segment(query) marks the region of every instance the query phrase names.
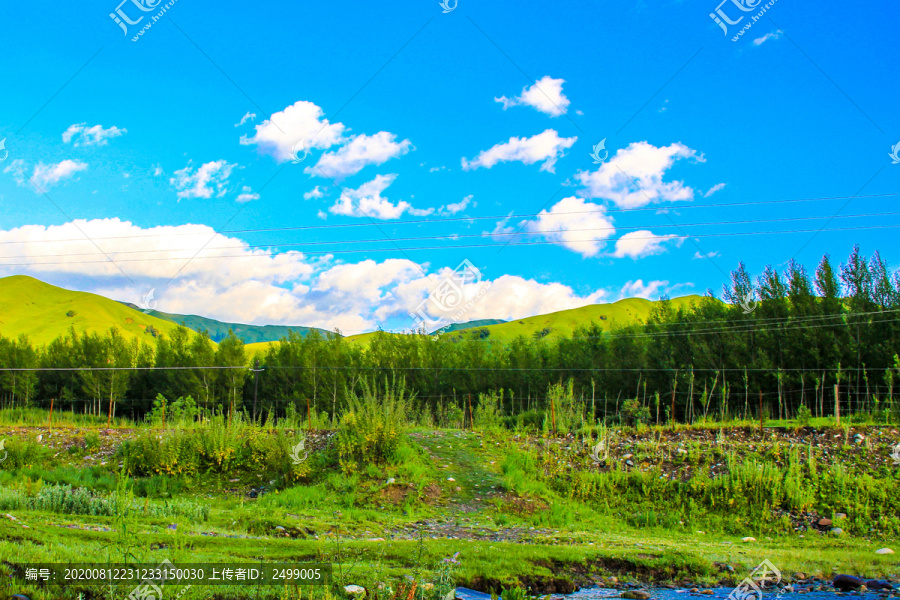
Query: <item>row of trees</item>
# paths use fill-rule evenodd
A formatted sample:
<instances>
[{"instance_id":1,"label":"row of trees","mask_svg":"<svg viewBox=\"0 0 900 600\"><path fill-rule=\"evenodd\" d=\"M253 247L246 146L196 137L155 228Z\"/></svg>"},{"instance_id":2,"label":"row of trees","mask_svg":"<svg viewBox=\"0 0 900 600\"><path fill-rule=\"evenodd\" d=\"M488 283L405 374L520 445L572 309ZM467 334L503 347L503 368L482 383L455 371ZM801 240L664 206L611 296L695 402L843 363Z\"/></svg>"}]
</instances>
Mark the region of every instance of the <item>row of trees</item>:
<instances>
[{"instance_id":1,"label":"row of trees","mask_svg":"<svg viewBox=\"0 0 900 600\"><path fill-rule=\"evenodd\" d=\"M290 335L258 357L250 356L234 333L214 345L207 335L182 328L149 344L126 340L117 332L79 334L73 330L44 347L34 348L25 337L0 339L0 400L6 405L49 405L51 399L62 409L142 417L159 393L169 398L192 396L202 408L274 410L282 415L290 406L335 416L365 380L405 380L417 410L438 416L479 404L479 396L503 390L501 410L507 415L549 410L548 389L561 382L571 382L575 396L599 418L617 415L627 399L649 409L660 419L695 420L704 416L755 415L761 401L772 416L789 416L805 405L815 414L833 413L836 384L842 411L880 410L893 405L894 385L900 378L900 364L896 356L900 343L900 272L891 274L878 252L869 260L855 247L846 262L835 268L826 254L812 274L793 260L782 273L769 265L754 281L741 263L723 290L724 303L710 291L693 306L677 306L666 298L656 303L646 323L602 327L596 323L586 324L569 337L520 339L507 343L494 342L483 330L465 330L441 336L376 334L368 346L351 343L337 334ZM263 367L257 382L250 369L256 357ZM66 369L17 372L13 368Z\"/></svg>"}]
</instances>

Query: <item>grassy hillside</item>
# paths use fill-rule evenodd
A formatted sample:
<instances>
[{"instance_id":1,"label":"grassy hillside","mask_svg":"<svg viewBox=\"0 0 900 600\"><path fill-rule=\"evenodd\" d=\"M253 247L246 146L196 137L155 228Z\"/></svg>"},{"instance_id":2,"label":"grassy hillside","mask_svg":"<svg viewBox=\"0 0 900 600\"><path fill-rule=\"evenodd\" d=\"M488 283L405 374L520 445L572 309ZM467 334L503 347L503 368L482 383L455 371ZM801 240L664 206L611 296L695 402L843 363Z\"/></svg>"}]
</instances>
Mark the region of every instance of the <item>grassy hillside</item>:
<instances>
[{"instance_id":1,"label":"grassy hillside","mask_svg":"<svg viewBox=\"0 0 900 600\"><path fill-rule=\"evenodd\" d=\"M641 298L628 298L609 304L598 304L541 315L465 331L464 336L474 336L507 342L521 336L528 338L537 336L551 339L562 336L571 336L577 327L584 326L594 321L606 331L612 324L625 325L646 320L655 302ZM672 299L673 308L687 306L702 299L701 296L691 295ZM486 330L488 334L484 334L481 330Z\"/></svg>"},{"instance_id":2,"label":"grassy hillside","mask_svg":"<svg viewBox=\"0 0 900 600\"><path fill-rule=\"evenodd\" d=\"M258 325L224 322L209 318L196 315L186 315L153 311L152 315L164 320L183 325L195 331L203 329L208 331L212 340L218 342L225 338L231 329L246 344L277 341L288 336L292 330L303 337L315 330L324 336L329 333L324 330L310 327L298 326ZM127 304L133 308L138 308L131 304Z\"/></svg>"},{"instance_id":3,"label":"grassy hillside","mask_svg":"<svg viewBox=\"0 0 900 600\"><path fill-rule=\"evenodd\" d=\"M646 320L655 302L641 298L630 298L607 304L598 304L510 321L484 325L476 325L479 321L467 322L463 327L451 326L444 335L466 339L477 338L508 342L520 336L530 338L539 335L548 339L552 339L562 336L571 336L576 328L587 325L592 321L598 323L606 331L612 324L625 325ZM671 299L674 308L686 306L699 301L703 298L697 294ZM371 332L347 337L348 342L367 345L375 334Z\"/></svg>"},{"instance_id":4,"label":"grassy hillside","mask_svg":"<svg viewBox=\"0 0 900 600\"><path fill-rule=\"evenodd\" d=\"M117 326L126 339L137 338L152 340L152 332L169 333L177 327L174 323L135 310L123 304L95 294L66 290L24 275L16 275L0 279L0 334L10 338L25 333L34 345L45 344L66 333L71 325L79 332L105 332L111 327Z\"/></svg>"}]
</instances>

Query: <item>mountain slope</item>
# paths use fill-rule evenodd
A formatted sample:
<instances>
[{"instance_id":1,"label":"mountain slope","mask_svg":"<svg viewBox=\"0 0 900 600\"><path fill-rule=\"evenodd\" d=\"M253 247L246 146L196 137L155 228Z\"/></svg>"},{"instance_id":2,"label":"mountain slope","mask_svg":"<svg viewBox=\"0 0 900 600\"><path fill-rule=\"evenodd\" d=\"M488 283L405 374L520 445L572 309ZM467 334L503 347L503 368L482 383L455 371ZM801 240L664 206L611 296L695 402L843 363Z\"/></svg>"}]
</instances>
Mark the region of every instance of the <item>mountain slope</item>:
<instances>
[{"instance_id":1,"label":"mountain slope","mask_svg":"<svg viewBox=\"0 0 900 600\"><path fill-rule=\"evenodd\" d=\"M183 325L195 331L203 329L208 331L212 340L218 342L227 336L230 329L247 344L276 341L288 336L291 330L302 336L306 336L312 331L317 331L323 336L329 333L322 329L300 326L258 325L224 322L209 318L196 315L186 315L153 311L150 314L164 320ZM129 303L128 306L137 309L135 305Z\"/></svg>"},{"instance_id":2,"label":"mountain slope","mask_svg":"<svg viewBox=\"0 0 900 600\"><path fill-rule=\"evenodd\" d=\"M655 302L641 298L630 298L607 304L596 304L568 310L530 317L505 323L465 330L457 335L508 342L520 336L529 337L546 337L550 339L562 336L571 336L576 328L594 322L607 331L613 323L621 326L646 321ZM670 299L674 309L700 301L702 296L693 295Z\"/></svg>"},{"instance_id":3,"label":"mountain slope","mask_svg":"<svg viewBox=\"0 0 900 600\"><path fill-rule=\"evenodd\" d=\"M33 345L45 344L66 333L71 325L79 332L97 332L102 334L115 325L126 339L137 338L151 342L155 333L168 333L177 328L175 324L131 308L119 302L91 293L66 290L25 275L15 275L0 279L0 334L6 337L16 337L24 332Z\"/></svg>"}]
</instances>

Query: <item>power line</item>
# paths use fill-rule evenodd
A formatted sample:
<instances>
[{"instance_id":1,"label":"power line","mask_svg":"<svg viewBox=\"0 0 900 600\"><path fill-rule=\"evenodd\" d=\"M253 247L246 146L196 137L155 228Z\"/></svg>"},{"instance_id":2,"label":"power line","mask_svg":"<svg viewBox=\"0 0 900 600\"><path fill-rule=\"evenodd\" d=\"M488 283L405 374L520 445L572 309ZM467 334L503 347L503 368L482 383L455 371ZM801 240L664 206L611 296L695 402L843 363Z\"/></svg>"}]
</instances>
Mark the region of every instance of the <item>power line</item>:
<instances>
[{"instance_id":1,"label":"power line","mask_svg":"<svg viewBox=\"0 0 900 600\"><path fill-rule=\"evenodd\" d=\"M595 210L558 212L542 214L553 216L604 213L620 213L667 210L674 211L689 209L720 208L730 208L746 206L776 205L793 203L816 202L851 199L855 200L872 199L900 196L900 192L857 196L836 196L826 197L712 204L700 204L660 205L625 208L603 208ZM521 214L455 217L407 220L385 221L383 223L393 226L424 224L435 224L464 221L525 219L538 217L543 213ZM260 228L233 230L220 230L218 234L266 233L271 232L364 227L371 227L376 224L368 223L343 223L273 228ZM138 239L180 236L207 236L208 230L194 232L179 232L137 235L94 237L93 240ZM0 245L10 244L75 242L84 241L84 237L58 239L17 241L0 241ZM158 226L153 229L159 229L167 226Z\"/></svg>"},{"instance_id":2,"label":"power line","mask_svg":"<svg viewBox=\"0 0 900 600\"><path fill-rule=\"evenodd\" d=\"M835 219L879 217L900 215L900 212L886 212L849 215L793 217L770 219L757 219L734 221L718 221L695 223L687 223L679 225L663 224L649 224L629 226L615 226L577 229L535 230L508 232L485 232L478 234L454 234L438 236L424 236L400 238L393 238L393 241L453 240L465 238L495 237L525 235L541 235L565 233L609 231L614 233L618 230L639 230L651 227L658 229L676 227L680 228L716 225L731 225ZM249 249L259 249L277 247L316 246L330 244L338 245L380 242L381 238L373 239L365 239L318 241L222 246L211 246L203 249L210 250ZM192 252L195 248L180 248L178 249L157 249L110 251L117 256L131 254L147 254L169 252ZM107 253L101 252L49 254L16 256L0 256L0 259L25 258L50 258L66 256L89 256ZM581 240L571 240L576 243Z\"/></svg>"},{"instance_id":3,"label":"power line","mask_svg":"<svg viewBox=\"0 0 900 600\"><path fill-rule=\"evenodd\" d=\"M807 233L815 231L828 232L856 231L899 228L900 224L894 225L875 225L825 229L806 229L775 231L753 231L724 233L692 234L688 236L673 236L676 237L706 238L721 237L738 237L760 235L777 235ZM298 251L302 254L311 255L321 255L390 252L399 251L396 246L386 248L369 248L344 250ZM484 244L474 244L431 246L401 247L401 251L434 250L452 250L491 247L496 247L496 244L488 243ZM89 260L85 261L61 261L18 263L0 263L0 266L47 266L104 263L109 261ZM271 258L278 255L266 254L219 255L213 256L198 256L193 260L204 260L238 258L244 259ZM182 260L186 257L157 257L155 258L137 258L116 260L116 262L148 262ZM540 241L510 243L509 246L525 246L558 245L564 242L557 240L542 240ZM672 235L667 236L645 236L630 238L634 240L672 240ZM571 243L610 242L610 238L589 238L580 240L572 240Z\"/></svg>"}]
</instances>

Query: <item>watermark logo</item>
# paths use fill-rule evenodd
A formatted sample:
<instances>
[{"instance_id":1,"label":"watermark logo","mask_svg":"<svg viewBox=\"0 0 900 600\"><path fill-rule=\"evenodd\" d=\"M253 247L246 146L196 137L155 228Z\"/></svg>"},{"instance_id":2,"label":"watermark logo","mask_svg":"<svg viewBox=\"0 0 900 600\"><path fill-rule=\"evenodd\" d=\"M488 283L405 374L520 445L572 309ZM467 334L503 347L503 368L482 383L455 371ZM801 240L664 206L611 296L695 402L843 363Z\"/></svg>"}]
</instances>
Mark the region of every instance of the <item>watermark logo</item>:
<instances>
[{"instance_id":1,"label":"watermark logo","mask_svg":"<svg viewBox=\"0 0 900 600\"><path fill-rule=\"evenodd\" d=\"M609 155L609 151L605 149L605 145L606 137L601 142L593 146L593 152L589 154L593 159L594 164L600 164L606 161ZM604 151L604 154L602 158L599 155L600 151Z\"/></svg>"},{"instance_id":2,"label":"watermark logo","mask_svg":"<svg viewBox=\"0 0 900 600\"><path fill-rule=\"evenodd\" d=\"M8 452L4 449L5 443L5 439L1 439L3 440L0 440L0 450L3 454L1 459L0 457L0 463L4 462L7 458L8 456Z\"/></svg>"},{"instance_id":3,"label":"watermark logo","mask_svg":"<svg viewBox=\"0 0 900 600\"><path fill-rule=\"evenodd\" d=\"M123 0L109 16L123 31L124 36L128 34L128 29L127 25L138 25L144 18L143 14L136 20L131 20L121 7L130 1L136 8L145 13L153 11L160 4L161 0Z\"/></svg>"},{"instance_id":4,"label":"watermark logo","mask_svg":"<svg viewBox=\"0 0 900 600\"><path fill-rule=\"evenodd\" d=\"M142 581L128 594L127 600L162 600L162 588L165 584L168 573L165 567L174 567L173 563L166 559L155 569L150 569L153 573L160 576L155 578L147 578Z\"/></svg>"},{"instance_id":5,"label":"watermark logo","mask_svg":"<svg viewBox=\"0 0 900 600\"><path fill-rule=\"evenodd\" d=\"M749 314L753 312L758 306L758 302L753 299L753 293L752 291L745 294L740 300L739 304L743 310L743 314Z\"/></svg>"},{"instance_id":6,"label":"watermark logo","mask_svg":"<svg viewBox=\"0 0 900 600\"><path fill-rule=\"evenodd\" d=\"M604 438L599 441L597 445L593 446L591 452L590 457L592 461L595 465L599 465L604 462L608 455L606 452L606 439Z\"/></svg>"},{"instance_id":7,"label":"watermark logo","mask_svg":"<svg viewBox=\"0 0 900 600\"><path fill-rule=\"evenodd\" d=\"M290 155L293 164L298 164L302 162L306 159L309 154L309 151L306 147L306 140L301 140L292 146ZM299 155L302 151L302 156Z\"/></svg>"},{"instance_id":8,"label":"watermark logo","mask_svg":"<svg viewBox=\"0 0 900 600\"><path fill-rule=\"evenodd\" d=\"M4 161L8 158L9 152L5 148L5 144L6 138L0 140L0 162ZM897 145L900 147L900 144Z\"/></svg>"},{"instance_id":9,"label":"watermark logo","mask_svg":"<svg viewBox=\"0 0 900 600\"><path fill-rule=\"evenodd\" d=\"M156 310L157 304L156 300L154 299L155 287L142 297L142 301L139 305L143 313L148 314Z\"/></svg>"},{"instance_id":10,"label":"watermark logo","mask_svg":"<svg viewBox=\"0 0 900 600\"><path fill-rule=\"evenodd\" d=\"M892 152L888 155L892 158L892 164L900 164L900 141L892 148ZM2 149L2 141L0 141L0 149ZM4 159L0 159L1 162Z\"/></svg>"},{"instance_id":11,"label":"watermark logo","mask_svg":"<svg viewBox=\"0 0 900 600\"><path fill-rule=\"evenodd\" d=\"M900 466L900 443L897 443L892 449L891 457L895 466ZM0 449L2 449L2 442L0 442Z\"/></svg>"},{"instance_id":12,"label":"watermark logo","mask_svg":"<svg viewBox=\"0 0 900 600\"><path fill-rule=\"evenodd\" d=\"M304 437L296 445L291 448L290 456L294 465L298 465L305 461L308 457L308 452L305 452L305 446L306 438ZM300 455L301 451L304 453L301 459Z\"/></svg>"},{"instance_id":13,"label":"watermark logo","mask_svg":"<svg viewBox=\"0 0 900 600\"><path fill-rule=\"evenodd\" d=\"M413 329L417 330L440 327L434 334L440 336L453 324L457 322L484 295L491 286L490 281L481 285L482 272L466 258L462 263L440 282L427 298L420 303L415 312L409 314L415 322ZM471 290L473 286L478 286L478 290L472 299L466 301L466 285Z\"/></svg>"},{"instance_id":14,"label":"watermark logo","mask_svg":"<svg viewBox=\"0 0 900 600\"><path fill-rule=\"evenodd\" d=\"M708 15L720 26L725 36L729 35L729 26L736 26L749 16L749 19L737 33L732 37L732 41L736 41L748 30L774 5L777 0L770 0L763 5L763 0L722 0L715 10ZM727 11L722 7L729 3L734 7L729 6ZM753 15L741 14L755 12ZM732 16L738 17L732 20Z\"/></svg>"},{"instance_id":15,"label":"watermark logo","mask_svg":"<svg viewBox=\"0 0 900 600\"><path fill-rule=\"evenodd\" d=\"M450 4L450 0L443 0L439 4L443 9L443 14L449 13L456 9L458 4L458 0L453 0L452 5Z\"/></svg>"},{"instance_id":16,"label":"watermark logo","mask_svg":"<svg viewBox=\"0 0 900 600\"><path fill-rule=\"evenodd\" d=\"M761 564L756 567L749 577L745 578L729 595L727 600L761 600L763 596L763 590L769 583L773 586L778 585L782 580L782 576L779 570L766 558Z\"/></svg>"}]
</instances>

